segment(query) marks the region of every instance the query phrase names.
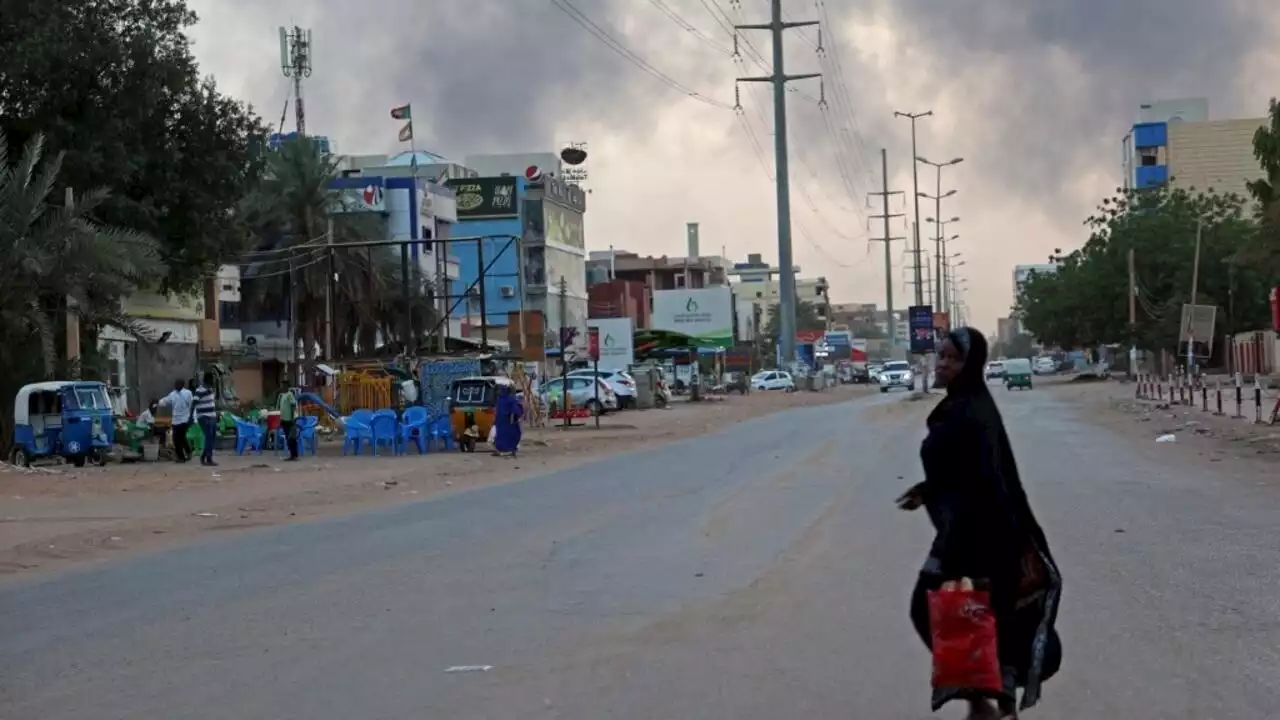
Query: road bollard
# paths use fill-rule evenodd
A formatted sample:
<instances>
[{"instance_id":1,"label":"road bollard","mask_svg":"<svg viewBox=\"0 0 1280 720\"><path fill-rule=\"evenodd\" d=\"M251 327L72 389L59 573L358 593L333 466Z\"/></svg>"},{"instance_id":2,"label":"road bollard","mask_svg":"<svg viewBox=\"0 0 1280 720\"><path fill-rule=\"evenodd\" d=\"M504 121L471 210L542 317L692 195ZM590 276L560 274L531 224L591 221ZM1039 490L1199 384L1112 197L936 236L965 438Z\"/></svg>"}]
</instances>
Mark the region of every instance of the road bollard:
<instances>
[{"instance_id":1,"label":"road bollard","mask_svg":"<svg viewBox=\"0 0 1280 720\"><path fill-rule=\"evenodd\" d=\"M1162 380L1156 380L1157 398L1157 402L1163 402L1164 398L1164 385Z\"/></svg>"},{"instance_id":2,"label":"road bollard","mask_svg":"<svg viewBox=\"0 0 1280 720\"><path fill-rule=\"evenodd\" d=\"M1233 418L1239 419L1244 417L1242 412L1243 402L1243 390L1240 385L1236 385L1235 389L1236 401L1236 413Z\"/></svg>"},{"instance_id":3,"label":"road bollard","mask_svg":"<svg viewBox=\"0 0 1280 720\"><path fill-rule=\"evenodd\" d=\"M1208 412L1208 391L1207 386L1201 384L1202 400L1202 410Z\"/></svg>"},{"instance_id":4,"label":"road bollard","mask_svg":"<svg viewBox=\"0 0 1280 720\"><path fill-rule=\"evenodd\" d=\"M1255 410L1255 423L1260 424L1262 423L1262 391L1260 385L1255 384L1254 392Z\"/></svg>"},{"instance_id":5,"label":"road bollard","mask_svg":"<svg viewBox=\"0 0 1280 720\"><path fill-rule=\"evenodd\" d=\"M1220 381L1216 390L1216 404L1217 410L1215 415L1220 416L1224 415L1223 408L1222 391Z\"/></svg>"}]
</instances>

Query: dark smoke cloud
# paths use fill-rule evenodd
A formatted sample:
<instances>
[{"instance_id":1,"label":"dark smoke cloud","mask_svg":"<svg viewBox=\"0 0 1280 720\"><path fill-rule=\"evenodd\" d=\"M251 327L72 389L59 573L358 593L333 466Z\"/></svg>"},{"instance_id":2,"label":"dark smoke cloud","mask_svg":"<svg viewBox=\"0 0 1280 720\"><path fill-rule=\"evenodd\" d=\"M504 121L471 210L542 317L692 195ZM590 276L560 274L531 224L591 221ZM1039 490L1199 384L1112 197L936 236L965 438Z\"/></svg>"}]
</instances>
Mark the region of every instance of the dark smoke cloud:
<instances>
[{"instance_id":1,"label":"dark smoke cloud","mask_svg":"<svg viewBox=\"0 0 1280 720\"><path fill-rule=\"evenodd\" d=\"M1010 263L1039 261L1053 244L1083 240L1078 224L1101 196L1119 181L1120 140L1143 99L1206 96L1216 117L1262 115L1266 88L1248 87L1243 77L1260 78L1250 53L1275 41L1280 4L1270 0L823 0L832 25L824 35L825 61L799 33L787 34L787 71L822 72L831 110L825 116L798 93L789 93L794 215L826 251L815 251L798 232L795 253L805 268L828 273L841 300L873 300L882 293L882 271L866 258L865 244L839 235L866 237L864 192L879 187L879 147L889 148L893 189L910 190L908 128L892 111L934 109L939 116L921 122L920 152L937 160L963 154L967 162L947 177L961 192L943 211L965 216L964 233L978 233L969 268L980 321L990 325L1008 307ZM384 0L373 5L323 0L282 4L263 0L192 0L206 22L195 32L197 55L228 89L250 99L275 123L288 88L279 73L275 26L295 23L312 29L316 40L315 74L307 83L309 131L334 136L342 153L398 151L388 108L412 101L419 147L458 157L473 152L545 149L570 138L649 148L656 137L682 145L678 163L661 167L635 156L635 205L672 198L658 185L675 183L694 205L742 202L721 218L731 256L772 246L772 208L762 200L764 179L733 115L693 103L627 62L545 0ZM762 74L759 66L741 66L643 0L571 0L575 6L660 70L700 93L732 104L734 76ZM719 23L768 20L765 0L664 0L716 44L733 44ZM766 92L743 89L744 113L770 161L772 113ZM609 240L645 252L650 238L603 214L592 220L617 235ZM827 120L834 122L846 148L853 193L844 189ZM856 122L840 113L832 61L837 49ZM731 166L741 186L710 190L704 178L722 172ZM789 19L817 18L820 9L810 2L787 1ZM873 26L894 39L891 52L863 38ZM771 47L762 32L745 35L768 57ZM932 171L922 176L922 189L933 191ZM709 213L700 206L685 206L679 213ZM815 82L796 84L816 96Z\"/></svg>"}]
</instances>

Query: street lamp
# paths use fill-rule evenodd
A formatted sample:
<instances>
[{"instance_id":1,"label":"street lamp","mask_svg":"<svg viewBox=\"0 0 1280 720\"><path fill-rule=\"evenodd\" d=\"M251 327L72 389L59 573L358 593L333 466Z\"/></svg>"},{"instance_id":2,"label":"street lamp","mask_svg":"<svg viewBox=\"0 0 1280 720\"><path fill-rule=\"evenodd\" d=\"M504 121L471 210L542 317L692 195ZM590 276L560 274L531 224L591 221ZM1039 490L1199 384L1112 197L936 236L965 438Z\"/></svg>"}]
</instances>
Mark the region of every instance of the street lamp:
<instances>
[{"instance_id":1,"label":"street lamp","mask_svg":"<svg viewBox=\"0 0 1280 720\"><path fill-rule=\"evenodd\" d=\"M935 239L936 249L935 256L936 272L935 281L937 289L935 296L938 305L935 309L941 312L947 312L947 295L945 289L946 274L944 265L946 260L946 244L948 240L958 239L959 235L955 234L949 239L945 234L945 228L947 224L955 223L960 221L960 217L955 216L941 221L932 217L926 218L926 222L936 225L937 229Z\"/></svg>"},{"instance_id":2,"label":"street lamp","mask_svg":"<svg viewBox=\"0 0 1280 720\"><path fill-rule=\"evenodd\" d=\"M918 194L919 190L917 165L913 162L913 192L918 193L914 202L914 213L915 221L913 237L914 275L915 283L915 305L923 305L922 262L920 236L920 212ZM909 119L911 124L912 152L913 157L917 155L916 138L916 119L932 116L932 110L916 113L907 113L895 111L893 116Z\"/></svg>"},{"instance_id":3,"label":"street lamp","mask_svg":"<svg viewBox=\"0 0 1280 720\"><path fill-rule=\"evenodd\" d=\"M953 166L963 162L963 158L957 157L947 162L937 163L916 154L915 158L916 162L933 166L936 170L936 192L933 198L935 202L935 215L941 218L941 200L944 196L941 190L942 169L949 166ZM942 229L940 226L939 231L935 239L936 250L935 255L935 262L939 262L944 253ZM939 284L937 296L941 301L946 299ZM941 269L939 265L937 275L941 276ZM953 194L948 192L947 196Z\"/></svg>"}]
</instances>

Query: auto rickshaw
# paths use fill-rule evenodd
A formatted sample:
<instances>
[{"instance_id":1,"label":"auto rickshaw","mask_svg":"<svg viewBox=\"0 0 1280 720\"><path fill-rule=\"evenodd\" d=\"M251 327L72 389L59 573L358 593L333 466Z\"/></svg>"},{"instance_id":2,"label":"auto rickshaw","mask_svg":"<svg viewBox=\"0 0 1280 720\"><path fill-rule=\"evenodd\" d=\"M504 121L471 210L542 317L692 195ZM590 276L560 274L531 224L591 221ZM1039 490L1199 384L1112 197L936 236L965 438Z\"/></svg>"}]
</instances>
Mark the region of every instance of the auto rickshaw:
<instances>
[{"instance_id":1,"label":"auto rickshaw","mask_svg":"<svg viewBox=\"0 0 1280 720\"><path fill-rule=\"evenodd\" d=\"M112 406L104 383L88 381L50 381L26 385L20 389L14 400L14 440L10 458L11 463L18 466L29 466L32 460L59 456L82 468L88 459L99 463L113 446L115 431Z\"/></svg>"},{"instance_id":2,"label":"auto rickshaw","mask_svg":"<svg viewBox=\"0 0 1280 720\"><path fill-rule=\"evenodd\" d=\"M1004 377L1005 385L1007 390L1017 389L1032 389L1033 368L1029 360L1021 358L1016 358L1003 361Z\"/></svg>"},{"instance_id":3,"label":"auto rickshaw","mask_svg":"<svg viewBox=\"0 0 1280 720\"><path fill-rule=\"evenodd\" d=\"M510 378L499 376L474 376L456 380L452 383L448 404L450 424L456 440L462 443L465 438L471 438L478 442L487 442L495 420L499 388L504 386L515 389L515 385Z\"/></svg>"}]
</instances>

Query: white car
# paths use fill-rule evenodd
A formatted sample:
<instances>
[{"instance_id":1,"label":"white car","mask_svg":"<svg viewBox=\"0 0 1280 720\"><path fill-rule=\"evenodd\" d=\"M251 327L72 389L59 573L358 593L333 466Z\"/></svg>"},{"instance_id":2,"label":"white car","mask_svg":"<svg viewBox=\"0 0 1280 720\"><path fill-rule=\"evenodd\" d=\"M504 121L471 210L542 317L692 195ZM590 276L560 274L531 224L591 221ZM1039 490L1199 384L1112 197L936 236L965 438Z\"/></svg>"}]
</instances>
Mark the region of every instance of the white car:
<instances>
[{"instance_id":1,"label":"white car","mask_svg":"<svg viewBox=\"0 0 1280 720\"><path fill-rule=\"evenodd\" d=\"M569 372L568 377L588 377L595 376L606 382L617 396L619 407L624 409L636 407L636 387L634 378L628 372L617 370L601 370L582 369Z\"/></svg>"},{"instance_id":2,"label":"white car","mask_svg":"<svg viewBox=\"0 0 1280 720\"><path fill-rule=\"evenodd\" d=\"M910 390L914 389L914 375L911 365L905 361L891 361L884 364L879 378L880 392L887 393L891 388L898 387Z\"/></svg>"},{"instance_id":3,"label":"white car","mask_svg":"<svg viewBox=\"0 0 1280 720\"><path fill-rule=\"evenodd\" d=\"M796 388L794 381L790 373L783 371L762 371L751 378L751 388L754 390L775 390L794 391Z\"/></svg>"},{"instance_id":4,"label":"white car","mask_svg":"<svg viewBox=\"0 0 1280 720\"><path fill-rule=\"evenodd\" d=\"M1033 372L1038 375L1047 375L1056 373L1058 365L1051 356L1043 356L1036 359L1033 366Z\"/></svg>"},{"instance_id":5,"label":"white car","mask_svg":"<svg viewBox=\"0 0 1280 720\"><path fill-rule=\"evenodd\" d=\"M561 404L564 393L564 385L568 385L569 405L572 409L587 408L593 415L600 415L618 408L618 398L606 381L597 378L571 375L563 379L558 377L543 382L539 389L543 406L558 408Z\"/></svg>"}]
</instances>

